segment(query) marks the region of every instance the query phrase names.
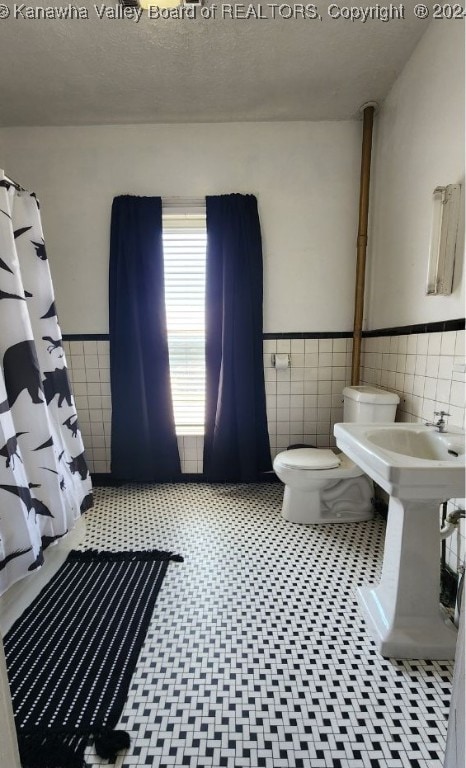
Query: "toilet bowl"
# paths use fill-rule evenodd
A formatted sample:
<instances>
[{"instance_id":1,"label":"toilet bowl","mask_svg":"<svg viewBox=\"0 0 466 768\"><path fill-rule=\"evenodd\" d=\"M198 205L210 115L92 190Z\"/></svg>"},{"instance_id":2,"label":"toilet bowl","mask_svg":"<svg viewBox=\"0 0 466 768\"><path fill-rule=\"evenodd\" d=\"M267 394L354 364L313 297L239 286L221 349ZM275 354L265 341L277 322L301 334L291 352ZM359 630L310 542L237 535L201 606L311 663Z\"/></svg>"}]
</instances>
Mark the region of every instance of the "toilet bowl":
<instances>
[{"instance_id":1,"label":"toilet bowl","mask_svg":"<svg viewBox=\"0 0 466 768\"><path fill-rule=\"evenodd\" d=\"M291 522L305 524L348 522L368 520L373 516L373 483L354 462L344 454L331 449L295 448L278 453L272 465L276 474L285 485L282 514L285 519ZM391 423L395 420L396 408L399 401L399 395L368 385L346 387L343 391L345 422L374 423Z\"/></svg>"},{"instance_id":2,"label":"toilet bowl","mask_svg":"<svg viewBox=\"0 0 466 768\"><path fill-rule=\"evenodd\" d=\"M362 521L372 518L373 483L352 460L342 453L338 454L330 450L302 448L280 452L275 458L273 466L275 473L285 485L282 514L285 519L291 522L306 524Z\"/></svg>"}]
</instances>

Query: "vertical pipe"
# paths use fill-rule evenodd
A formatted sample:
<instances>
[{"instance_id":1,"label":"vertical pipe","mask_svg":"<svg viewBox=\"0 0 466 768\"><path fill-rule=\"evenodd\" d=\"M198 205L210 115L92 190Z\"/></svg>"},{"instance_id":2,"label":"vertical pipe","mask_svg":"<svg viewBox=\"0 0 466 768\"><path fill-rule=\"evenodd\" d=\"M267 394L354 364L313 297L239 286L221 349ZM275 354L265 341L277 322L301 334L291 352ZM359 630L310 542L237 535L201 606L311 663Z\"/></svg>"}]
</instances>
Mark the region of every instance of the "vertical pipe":
<instances>
[{"instance_id":1,"label":"vertical pipe","mask_svg":"<svg viewBox=\"0 0 466 768\"><path fill-rule=\"evenodd\" d=\"M373 122L376 104L370 103L363 107L363 132L361 162L358 235L357 240L357 251L355 297L351 383L353 385L358 385L360 380L360 365L362 329L364 310L365 278L368 220L370 183L371 156L372 146Z\"/></svg>"},{"instance_id":2,"label":"vertical pipe","mask_svg":"<svg viewBox=\"0 0 466 768\"><path fill-rule=\"evenodd\" d=\"M443 575L446 564L446 540L441 538L441 580L443 577ZM442 528L446 520L448 502L443 502L440 507L441 511L441 528Z\"/></svg>"}]
</instances>

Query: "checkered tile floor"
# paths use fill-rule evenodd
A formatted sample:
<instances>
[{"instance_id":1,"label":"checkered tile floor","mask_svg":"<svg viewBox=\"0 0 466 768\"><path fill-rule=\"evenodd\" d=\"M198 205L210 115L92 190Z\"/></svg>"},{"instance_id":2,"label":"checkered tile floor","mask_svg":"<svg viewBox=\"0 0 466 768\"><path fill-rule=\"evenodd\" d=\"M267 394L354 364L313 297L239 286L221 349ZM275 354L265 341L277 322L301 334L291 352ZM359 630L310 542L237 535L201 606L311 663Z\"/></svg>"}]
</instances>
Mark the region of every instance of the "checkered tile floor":
<instances>
[{"instance_id":1,"label":"checkered tile floor","mask_svg":"<svg viewBox=\"0 0 466 768\"><path fill-rule=\"evenodd\" d=\"M377 580L383 556L384 520L325 526L298 526L281 519L282 485L224 486L184 484L96 489L96 507L87 514L87 534L81 548L160 548L182 553L185 563L170 563L120 723L132 736L131 748L117 759L116 767L151 766L310 768L442 768L453 664L438 662L404 662L380 658L368 636L355 599L356 586ZM89 750L86 758L90 766L106 765Z\"/></svg>"}]
</instances>

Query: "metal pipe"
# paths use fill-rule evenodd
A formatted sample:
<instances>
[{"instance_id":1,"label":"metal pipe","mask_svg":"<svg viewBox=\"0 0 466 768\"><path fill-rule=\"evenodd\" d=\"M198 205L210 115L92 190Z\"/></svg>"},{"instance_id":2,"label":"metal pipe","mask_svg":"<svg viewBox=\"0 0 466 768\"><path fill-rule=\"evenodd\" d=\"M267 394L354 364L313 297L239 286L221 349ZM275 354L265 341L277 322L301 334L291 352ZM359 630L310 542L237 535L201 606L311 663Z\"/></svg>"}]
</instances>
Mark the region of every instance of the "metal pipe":
<instances>
[{"instance_id":1,"label":"metal pipe","mask_svg":"<svg viewBox=\"0 0 466 768\"><path fill-rule=\"evenodd\" d=\"M443 524L440 530L440 537L442 541L449 537L457 528L459 524L460 519L465 519L466 514L465 510L456 509L447 513Z\"/></svg>"},{"instance_id":2,"label":"metal pipe","mask_svg":"<svg viewBox=\"0 0 466 768\"><path fill-rule=\"evenodd\" d=\"M360 109L363 113L363 131L361 161L359 208L359 218L357 244L357 251L355 297L351 383L353 385L358 385L360 380L360 364L362 329L364 309L365 279L369 201L373 122L375 111L377 105L372 102L365 105Z\"/></svg>"},{"instance_id":3,"label":"metal pipe","mask_svg":"<svg viewBox=\"0 0 466 768\"><path fill-rule=\"evenodd\" d=\"M457 594L455 604L454 625L459 628L460 622L460 618L462 610L462 600L464 588L465 570L464 566L460 566L458 574L458 581Z\"/></svg>"},{"instance_id":4,"label":"metal pipe","mask_svg":"<svg viewBox=\"0 0 466 768\"><path fill-rule=\"evenodd\" d=\"M441 538L441 573L443 573L446 565L446 544L445 539ZM448 501L444 501L441 505L441 531L445 523L447 514L448 506Z\"/></svg>"}]
</instances>

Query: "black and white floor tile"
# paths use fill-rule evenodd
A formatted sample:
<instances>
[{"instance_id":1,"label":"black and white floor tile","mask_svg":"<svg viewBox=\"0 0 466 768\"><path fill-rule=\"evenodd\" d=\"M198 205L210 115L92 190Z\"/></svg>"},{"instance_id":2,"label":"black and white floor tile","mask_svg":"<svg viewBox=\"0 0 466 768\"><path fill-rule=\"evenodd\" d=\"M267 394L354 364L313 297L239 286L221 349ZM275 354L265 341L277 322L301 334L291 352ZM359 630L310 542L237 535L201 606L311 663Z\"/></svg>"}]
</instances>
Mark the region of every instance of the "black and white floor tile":
<instances>
[{"instance_id":1,"label":"black and white floor tile","mask_svg":"<svg viewBox=\"0 0 466 768\"><path fill-rule=\"evenodd\" d=\"M355 599L356 586L377 581L382 561L385 525L380 517L370 522L324 526L297 526L281 518L282 485L224 486L182 484L96 489L97 506L86 514L86 537L81 546L118 549L159 548L181 553L185 563L170 563L120 723L132 736L131 748L117 759L116 768L135 766L172 766L249 768L442 768L453 663L383 660L369 637ZM86 758L89 766L103 765L90 749Z\"/></svg>"}]
</instances>

